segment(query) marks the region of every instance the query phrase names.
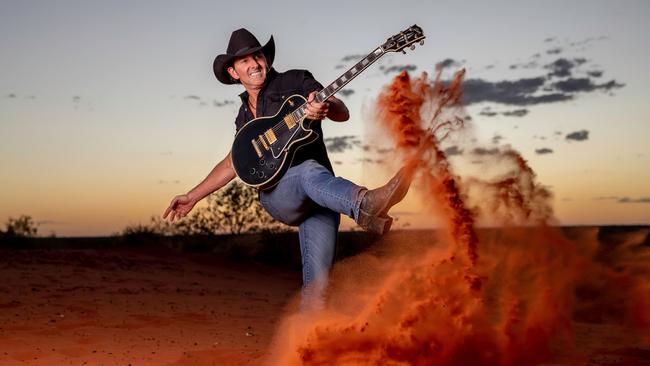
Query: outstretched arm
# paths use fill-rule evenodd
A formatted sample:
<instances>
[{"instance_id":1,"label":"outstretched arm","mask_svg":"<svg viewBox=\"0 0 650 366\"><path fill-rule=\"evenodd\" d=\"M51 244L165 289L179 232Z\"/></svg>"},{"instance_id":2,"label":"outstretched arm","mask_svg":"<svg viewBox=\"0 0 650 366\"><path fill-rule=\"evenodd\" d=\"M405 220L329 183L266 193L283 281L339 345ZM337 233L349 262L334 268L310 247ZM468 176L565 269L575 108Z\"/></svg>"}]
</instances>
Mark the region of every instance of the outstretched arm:
<instances>
[{"instance_id":1,"label":"outstretched arm","mask_svg":"<svg viewBox=\"0 0 650 366\"><path fill-rule=\"evenodd\" d=\"M224 186L237 176L232 165L231 152L216 165L204 180L186 194L178 195L172 199L170 204L163 214L163 220L169 216L170 221L185 217L192 209L196 203L205 197Z\"/></svg>"}]
</instances>

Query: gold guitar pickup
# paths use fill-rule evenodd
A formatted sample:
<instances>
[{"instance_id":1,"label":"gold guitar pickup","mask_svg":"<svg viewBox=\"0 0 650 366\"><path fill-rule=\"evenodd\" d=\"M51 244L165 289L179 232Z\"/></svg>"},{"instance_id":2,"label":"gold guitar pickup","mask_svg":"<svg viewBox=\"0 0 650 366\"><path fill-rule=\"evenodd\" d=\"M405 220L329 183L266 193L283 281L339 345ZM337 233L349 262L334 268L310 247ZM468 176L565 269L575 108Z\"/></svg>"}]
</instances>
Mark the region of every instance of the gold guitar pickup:
<instances>
[{"instance_id":1,"label":"gold guitar pickup","mask_svg":"<svg viewBox=\"0 0 650 366\"><path fill-rule=\"evenodd\" d=\"M269 147L264 138L261 134L259 137L259 140L266 151L267 149L268 151Z\"/></svg>"},{"instance_id":2,"label":"gold guitar pickup","mask_svg":"<svg viewBox=\"0 0 650 366\"><path fill-rule=\"evenodd\" d=\"M291 129L296 125L295 119L293 115L291 113L284 118L284 121L288 128Z\"/></svg>"},{"instance_id":3,"label":"gold guitar pickup","mask_svg":"<svg viewBox=\"0 0 650 366\"><path fill-rule=\"evenodd\" d=\"M277 140L277 138L273 130L271 128L264 133L264 135L270 144L272 144L276 142Z\"/></svg>"}]
</instances>

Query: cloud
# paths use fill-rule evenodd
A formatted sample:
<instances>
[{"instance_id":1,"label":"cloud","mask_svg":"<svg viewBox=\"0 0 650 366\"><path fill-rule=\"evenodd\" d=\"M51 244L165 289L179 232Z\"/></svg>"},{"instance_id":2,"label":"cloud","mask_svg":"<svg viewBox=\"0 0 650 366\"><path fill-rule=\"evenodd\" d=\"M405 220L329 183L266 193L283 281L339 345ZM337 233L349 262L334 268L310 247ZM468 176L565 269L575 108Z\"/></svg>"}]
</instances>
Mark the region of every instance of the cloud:
<instances>
[{"instance_id":1,"label":"cloud","mask_svg":"<svg viewBox=\"0 0 650 366\"><path fill-rule=\"evenodd\" d=\"M452 156L461 155L463 154L463 150L458 147L459 146L453 145L455 146L451 146L445 149L444 152L446 156Z\"/></svg>"},{"instance_id":2,"label":"cloud","mask_svg":"<svg viewBox=\"0 0 650 366\"><path fill-rule=\"evenodd\" d=\"M491 82L481 79L469 79L465 81L463 85L464 95L464 100L467 105L483 102L490 102L513 105L523 106L564 101L572 99L572 95L560 93L551 93L539 95L535 94L545 85L545 77L536 77L534 78L524 78L513 81L507 81Z\"/></svg>"},{"instance_id":3,"label":"cloud","mask_svg":"<svg viewBox=\"0 0 650 366\"><path fill-rule=\"evenodd\" d=\"M597 196L599 197L594 197L593 200L617 200L620 198L616 196Z\"/></svg>"},{"instance_id":4,"label":"cloud","mask_svg":"<svg viewBox=\"0 0 650 366\"><path fill-rule=\"evenodd\" d=\"M598 70L594 70L592 71L588 71L587 74L592 77L597 78L602 76L603 75L603 71Z\"/></svg>"},{"instance_id":5,"label":"cloud","mask_svg":"<svg viewBox=\"0 0 650 366\"><path fill-rule=\"evenodd\" d=\"M79 96L73 96L72 99L73 103L79 103L81 101L81 97Z\"/></svg>"},{"instance_id":6,"label":"cloud","mask_svg":"<svg viewBox=\"0 0 650 366\"><path fill-rule=\"evenodd\" d=\"M501 143L500 142L504 137L501 135L494 135L492 138L492 143L497 144Z\"/></svg>"},{"instance_id":7,"label":"cloud","mask_svg":"<svg viewBox=\"0 0 650 366\"><path fill-rule=\"evenodd\" d=\"M180 184L180 180L173 180L169 181L165 180L159 180L158 183L159 184L163 185L168 184Z\"/></svg>"},{"instance_id":8,"label":"cloud","mask_svg":"<svg viewBox=\"0 0 650 366\"><path fill-rule=\"evenodd\" d=\"M343 62L358 61L364 58L367 55L361 54L350 54L352 55L347 55L342 58L341 61Z\"/></svg>"},{"instance_id":9,"label":"cloud","mask_svg":"<svg viewBox=\"0 0 650 366\"><path fill-rule=\"evenodd\" d=\"M447 58L442 61L436 64L436 68L444 69L445 68L455 66L459 66L462 64L461 63L455 60L450 58Z\"/></svg>"},{"instance_id":10,"label":"cloud","mask_svg":"<svg viewBox=\"0 0 650 366\"><path fill-rule=\"evenodd\" d=\"M576 41L569 43L569 46L573 48L577 48L579 47L583 48L588 45L594 42L599 41L605 40L608 38L605 36L601 36L599 37L589 37L585 39L580 41Z\"/></svg>"},{"instance_id":11,"label":"cloud","mask_svg":"<svg viewBox=\"0 0 650 366\"><path fill-rule=\"evenodd\" d=\"M343 89L338 92L338 94L339 94L343 97L347 97L355 92L353 89Z\"/></svg>"},{"instance_id":12,"label":"cloud","mask_svg":"<svg viewBox=\"0 0 650 366\"><path fill-rule=\"evenodd\" d=\"M464 101L467 106L474 103L488 102L519 106L526 106L567 101L574 99L577 93L584 93L599 91L608 91L626 86L613 79L605 83L598 83L593 79L603 75L603 71L598 70L588 71L586 77L574 77L575 70L582 65L590 62L585 58L558 58L542 67L547 70L546 74L535 77L522 78L514 80L490 81L478 78L474 79L468 79L463 83ZM515 116L520 117L528 113L521 110L513 113L505 112L500 114L506 116ZM521 67L535 67L535 62L511 65L510 69ZM498 112L484 110L480 114L486 116L495 116Z\"/></svg>"},{"instance_id":13,"label":"cloud","mask_svg":"<svg viewBox=\"0 0 650 366\"><path fill-rule=\"evenodd\" d=\"M553 153L553 150L549 148L540 148L535 150L536 154L540 155L549 154Z\"/></svg>"},{"instance_id":14,"label":"cloud","mask_svg":"<svg viewBox=\"0 0 650 366\"><path fill-rule=\"evenodd\" d=\"M404 71L404 70L409 71L415 71L418 67L412 64L407 64L409 65L394 65L387 67L383 66L383 65L379 67L380 71L381 71L385 74L387 74Z\"/></svg>"},{"instance_id":15,"label":"cloud","mask_svg":"<svg viewBox=\"0 0 650 366\"><path fill-rule=\"evenodd\" d=\"M521 109L517 109L509 111L505 111L501 113L503 116L518 117L522 117L528 114L528 109L523 108Z\"/></svg>"},{"instance_id":16,"label":"cloud","mask_svg":"<svg viewBox=\"0 0 650 366\"><path fill-rule=\"evenodd\" d=\"M360 146L361 142L357 136L351 135L343 136L329 137L324 139L324 142L329 153L341 153L347 150L350 150L356 147Z\"/></svg>"},{"instance_id":17,"label":"cloud","mask_svg":"<svg viewBox=\"0 0 650 366\"><path fill-rule=\"evenodd\" d=\"M378 148L374 151L380 154L384 154L392 152L396 151L395 150L394 148Z\"/></svg>"},{"instance_id":18,"label":"cloud","mask_svg":"<svg viewBox=\"0 0 650 366\"><path fill-rule=\"evenodd\" d=\"M13 99L17 98L17 95L15 93L11 93L7 95L6 94L6 98Z\"/></svg>"},{"instance_id":19,"label":"cloud","mask_svg":"<svg viewBox=\"0 0 650 366\"><path fill-rule=\"evenodd\" d=\"M585 130L579 130L581 131L576 131L568 134L565 136L566 140L583 141L588 139L589 131Z\"/></svg>"},{"instance_id":20,"label":"cloud","mask_svg":"<svg viewBox=\"0 0 650 366\"><path fill-rule=\"evenodd\" d=\"M473 154L481 156L490 155L495 155L499 153L499 149L495 148L490 148L490 149L479 147L478 147L472 150L472 152Z\"/></svg>"},{"instance_id":21,"label":"cloud","mask_svg":"<svg viewBox=\"0 0 650 366\"><path fill-rule=\"evenodd\" d=\"M491 108L487 107L486 107L478 114L480 115L489 117L493 117L497 115L498 115L498 113L491 110Z\"/></svg>"},{"instance_id":22,"label":"cloud","mask_svg":"<svg viewBox=\"0 0 650 366\"><path fill-rule=\"evenodd\" d=\"M554 47L556 48L552 48L546 51L546 53L550 55L553 54L558 54L562 52L563 51L562 48L558 47Z\"/></svg>"},{"instance_id":23,"label":"cloud","mask_svg":"<svg viewBox=\"0 0 650 366\"><path fill-rule=\"evenodd\" d=\"M213 106L218 107L223 107L229 105L233 105L235 102L232 100L225 100L221 101L213 100Z\"/></svg>"},{"instance_id":24,"label":"cloud","mask_svg":"<svg viewBox=\"0 0 650 366\"><path fill-rule=\"evenodd\" d=\"M36 221L36 224L39 225L51 225L60 226L71 225L71 222L61 221L47 219L43 219L43 220Z\"/></svg>"},{"instance_id":25,"label":"cloud","mask_svg":"<svg viewBox=\"0 0 650 366\"><path fill-rule=\"evenodd\" d=\"M557 39L555 38L557 37L551 37L544 39L543 43L544 42L545 43L551 42Z\"/></svg>"},{"instance_id":26,"label":"cloud","mask_svg":"<svg viewBox=\"0 0 650 366\"><path fill-rule=\"evenodd\" d=\"M203 100L203 98L197 95L191 94L183 97L182 98L183 100L187 100L194 101L198 102L198 105L202 107L210 104L215 107L219 108L224 107L235 104L235 101L227 99L221 100L212 100L211 102L207 100Z\"/></svg>"},{"instance_id":27,"label":"cloud","mask_svg":"<svg viewBox=\"0 0 650 366\"><path fill-rule=\"evenodd\" d=\"M494 111L489 107L485 107L479 112L479 116L480 115L488 117L493 117L499 115L500 115L508 117L522 117L528 114L528 109L524 108L507 111L504 111L500 112Z\"/></svg>"},{"instance_id":28,"label":"cloud","mask_svg":"<svg viewBox=\"0 0 650 366\"><path fill-rule=\"evenodd\" d=\"M528 61L530 62L513 64L509 66L509 69L513 70L518 69L533 69L538 67L538 63L535 61Z\"/></svg>"},{"instance_id":29,"label":"cloud","mask_svg":"<svg viewBox=\"0 0 650 366\"><path fill-rule=\"evenodd\" d=\"M634 198L631 198L626 196L622 197L616 196L601 196L599 197L594 197L593 200L610 200L615 201L618 203L650 203L650 196Z\"/></svg>"},{"instance_id":30,"label":"cloud","mask_svg":"<svg viewBox=\"0 0 650 366\"><path fill-rule=\"evenodd\" d=\"M621 203L650 203L650 196L648 197L643 197L635 198L623 197L621 198L616 202Z\"/></svg>"},{"instance_id":31,"label":"cloud","mask_svg":"<svg viewBox=\"0 0 650 366\"><path fill-rule=\"evenodd\" d=\"M361 158L357 159L357 161L362 163L379 164L383 164L385 160L381 159L375 159L369 158L363 157L365 158Z\"/></svg>"},{"instance_id":32,"label":"cloud","mask_svg":"<svg viewBox=\"0 0 650 366\"><path fill-rule=\"evenodd\" d=\"M609 91L609 90L617 88L621 88L626 85L618 83L614 80L610 80L609 82L601 84L597 84L593 83L591 79L587 78L570 78L565 80L559 81L553 84L555 88L563 92L569 93L582 92L590 92L599 89L605 90Z\"/></svg>"},{"instance_id":33,"label":"cloud","mask_svg":"<svg viewBox=\"0 0 650 366\"><path fill-rule=\"evenodd\" d=\"M566 77L571 76L572 70L576 65L576 62L570 60L565 58L560 58L544 66L544 68L551 70L547 76L554 77L552 76L559 77Z\"/></svg>"},{"instance_id":34,"label":"cloud","mask_svg":"<svg viewBox=\"0 0 650 366\"><path fill-rule=\"evenodd\" d=\"M574 58L574 62L578 65L581 65L587 62L588 60L585 58Z\"/></svg>"}]
</instances>

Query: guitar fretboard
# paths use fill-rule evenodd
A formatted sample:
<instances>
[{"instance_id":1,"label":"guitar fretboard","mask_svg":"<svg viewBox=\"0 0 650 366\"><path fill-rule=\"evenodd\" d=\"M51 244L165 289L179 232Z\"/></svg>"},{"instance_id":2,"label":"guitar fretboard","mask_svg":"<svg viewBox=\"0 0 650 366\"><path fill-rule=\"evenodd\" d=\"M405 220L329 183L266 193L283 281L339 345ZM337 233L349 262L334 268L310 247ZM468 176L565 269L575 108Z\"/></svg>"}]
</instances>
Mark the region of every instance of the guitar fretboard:
<instances>
[{"instance_id":1,"label":"guitar fretboard","mask_svg":"<svg viewBox=\"0 0 650 366\"><path fill-rule=\"evenodd\" d=\"M322 90L316 95L315 100L320 103L336 93L369 66L381 57L386 52L380 47L379 47L355 64L338 78ZM293 112L295 119L298 120L306 114L305 109L306 105L304 104L294 112Z\"/></svg>"}]
</instances>

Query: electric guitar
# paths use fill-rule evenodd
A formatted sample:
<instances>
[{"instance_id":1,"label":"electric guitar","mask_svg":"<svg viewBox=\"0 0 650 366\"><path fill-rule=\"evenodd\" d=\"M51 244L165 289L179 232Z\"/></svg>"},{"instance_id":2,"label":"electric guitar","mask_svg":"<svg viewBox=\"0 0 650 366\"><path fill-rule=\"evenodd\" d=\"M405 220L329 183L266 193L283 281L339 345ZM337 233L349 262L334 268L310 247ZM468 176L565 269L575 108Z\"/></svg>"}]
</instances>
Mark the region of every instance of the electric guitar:
<instances>
[{"instance_id":1,"label":"electric guitar","mask_svg":"<svg viewBox=\"0 0 650 366\"><path fill-rule=\"evenodd\" d=\"M285 100L277 113L272 116L260 117L247 122L237 133L231 150L233 167L238 177L247 185L263 190L274 187L290 166L297 149L318 139L318 133L309 128L312 120L306 118L306 106L307 100L301 95L292 95ZM385 43L375 49L315 96L315 101L320 103L336 93L369 66L386 53L403 51L407 47L414 49L417 42L422 45L425 37L421 28L416 24L407 29L387 39Z\"/></svg>"}]
</instances>

